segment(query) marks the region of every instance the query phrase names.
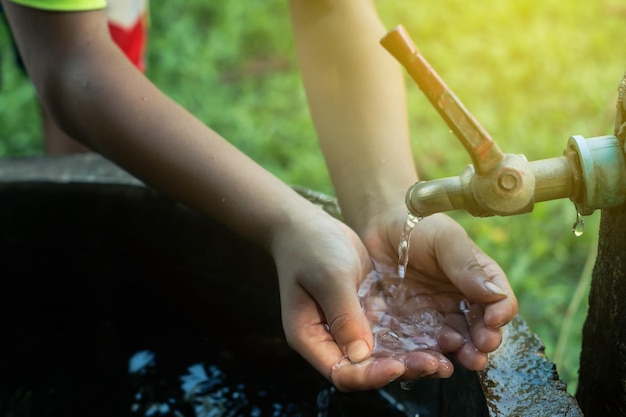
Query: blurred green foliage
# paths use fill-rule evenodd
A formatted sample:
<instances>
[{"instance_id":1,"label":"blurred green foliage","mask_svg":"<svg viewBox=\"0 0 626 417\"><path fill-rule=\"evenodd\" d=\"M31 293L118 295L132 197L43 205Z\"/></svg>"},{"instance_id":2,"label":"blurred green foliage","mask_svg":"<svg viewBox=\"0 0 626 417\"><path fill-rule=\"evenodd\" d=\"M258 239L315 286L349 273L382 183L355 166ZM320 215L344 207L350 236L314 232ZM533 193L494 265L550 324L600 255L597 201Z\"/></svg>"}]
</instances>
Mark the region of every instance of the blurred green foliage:
<instances>
[{"instance_id":1,"label":"blurred green foliage","mask_svg":"<svg viewBox=\"0 0 626 417\"><path fill-rule=\"evenodd\" d=\"M505 152L525 154L531 160L560 156L570 135L597 136L612 133L617 86L626 68L626 55L621 53L617 42L626 14L626 6L617 0L582 1L538 0L469 2L458 0L420 1L377 2L383 20L389 28L401 23L407 28L421 52ZM333 194L309 116L296 64L286 1L268 0L261 2L209 2L191 0L184 2L153 2L147 74L162 90L258 162L289 183ZM473 239L503 267L519 298L521 314L545 343L548 356L554 360L571 393L576 389L580 334L586 311L590 261L594 261L599 212L587 218L587 232L577 239L570 231L577 214L569 201L539 203L532 213L512 217L479 219L457 212L450 214L464 226ZM0 24L0 67L3 87L0 92L0 157L42 154L37 106L32 86L15 67L7 29ZM467 154L411 80L407 77L414 154L423 180L458 175L470 161ZM581 298L574 297L578 285Z\"/></svg>"}]
</instances>

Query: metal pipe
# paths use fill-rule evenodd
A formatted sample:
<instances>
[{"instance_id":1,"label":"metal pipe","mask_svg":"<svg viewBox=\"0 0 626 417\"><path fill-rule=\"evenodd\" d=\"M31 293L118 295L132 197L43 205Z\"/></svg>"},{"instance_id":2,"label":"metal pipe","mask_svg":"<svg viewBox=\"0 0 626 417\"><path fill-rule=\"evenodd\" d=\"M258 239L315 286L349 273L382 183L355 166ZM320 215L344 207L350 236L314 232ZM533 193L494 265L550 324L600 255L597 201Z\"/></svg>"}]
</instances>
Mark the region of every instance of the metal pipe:
<instances>
[{"instance_id":1,"label":"metal pipe","mask_svg":"<svg viewBox=\"0 0 626 417\"><path fill-rule=\"evenodd\" d=\"M566 156L562 156L543 160L531 161L530 166L536 181L535 185L534 200L535 203L564 198L572 198L576 192L574 170L570 161Z\"/></svg>"},{"instance_id":2,"label":"metal pipe","mask_svg":"<svg viewBox=\"0 0 626 417\"><path fill-rule=\"evenodd\" d=\"M409 211L417 217L423 217L436 213L457 210L464 210L477 217L486 217L496 215L508 215L519 214L532 211L534 203L563 198L571 198L576 193L575 170L569 158L565 156L529 162L529 169L535 181L534 196L530 204L511 212L497 207L506 207L508 202L505 197L500 196L494 201L482 201L477 190L480 178L474 171L471 165L467 167L460 176L427 181L421 181L414 184L406 193L406 204Z\"/></svg>"}]
</instances>

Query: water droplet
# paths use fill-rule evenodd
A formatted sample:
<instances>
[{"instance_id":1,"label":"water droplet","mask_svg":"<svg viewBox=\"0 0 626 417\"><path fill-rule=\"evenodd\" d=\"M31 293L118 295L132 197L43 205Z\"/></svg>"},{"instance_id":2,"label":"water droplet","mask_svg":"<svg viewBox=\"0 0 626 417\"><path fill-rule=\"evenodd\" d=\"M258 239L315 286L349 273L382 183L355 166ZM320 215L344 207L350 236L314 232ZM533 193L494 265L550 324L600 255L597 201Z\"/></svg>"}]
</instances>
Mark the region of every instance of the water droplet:
<instances>
[{"instance_id":1,"label":"water droplet","mask_svg":"<svg viewBox=\"0 0 626 417\"><path fill-rule=\"evenodd\" d=\"M317 414L318 417L324 417L328 416L328 410L331 399L331 396L334 392L334 386L328 389L324 389L318 393L317 400L318 413Z\"/></svg>"},{"instance_id":2,"label":"water droplet","mask_svg":"<svg viewBox=\"0 0 626 417\"><path fill-rule=\"evenodd\" d=\"M414 381L408 380L402 380L404 381L400 381L400 386L402 390L404 390L408 391L412 389L414 385Z\"/></svg>"},{"instance_id":3,"label":"water droplet","mask_svg":"<svg viewBox=\"0 0 626 417\"><path fill-rule=\"evenodd\" d=\"M577 213L576 221L575 221L572 227L572 231L576 237L581 237L584 233L585 228L585 224L583 216L578 212Z\"/></svg>"}]
</instances>

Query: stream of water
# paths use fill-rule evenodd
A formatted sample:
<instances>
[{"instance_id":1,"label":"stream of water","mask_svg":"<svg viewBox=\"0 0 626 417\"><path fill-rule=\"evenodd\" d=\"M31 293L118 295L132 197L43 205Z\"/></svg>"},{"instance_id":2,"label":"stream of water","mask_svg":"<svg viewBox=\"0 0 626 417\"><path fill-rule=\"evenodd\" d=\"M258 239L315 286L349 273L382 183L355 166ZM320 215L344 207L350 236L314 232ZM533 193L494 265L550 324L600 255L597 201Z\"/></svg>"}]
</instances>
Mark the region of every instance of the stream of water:
<instances>
[{"instance_id":1,"label":"stream of water","mask_svg":"<svg viewBox=\"0 0 626 417\"><path fill-rule=\"evenodd\" d=\"M438 341L438 335L443 326L445 318L441 312L437 299L430 294L426 294L417 280L406 279L409 255L411 233L420 219L409 213L398 247L398 262L397 267L381 265L376 266L359 288L359 295L361 304L370 323L374 337L374 356L390 356L403 360L407 353L423 350L441 351Z\"/></svg>"},{"instance_id":2,"label":"stream of water","mask_svg":"<svg viewBox=\"0 0 626 417\"><path fill-rule=\"evenodd\" d=\"M412 231L418 222L419 218L408 212L407 220L401 235L400 242L398 246L398 274L400 278L404 278L405 276L409 258L410 238Z\"/></svg>"}]
</instances>

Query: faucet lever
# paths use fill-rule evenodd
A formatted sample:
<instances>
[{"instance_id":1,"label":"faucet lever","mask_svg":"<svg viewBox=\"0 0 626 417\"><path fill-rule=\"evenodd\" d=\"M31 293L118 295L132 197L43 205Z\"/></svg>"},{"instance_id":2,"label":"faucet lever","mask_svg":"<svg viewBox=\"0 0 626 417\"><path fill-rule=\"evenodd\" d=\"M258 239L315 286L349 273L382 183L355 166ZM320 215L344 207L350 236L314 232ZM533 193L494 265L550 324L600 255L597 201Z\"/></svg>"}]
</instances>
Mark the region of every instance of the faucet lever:
<instances>
[{"instance_id":1,"label":"faucet lever","mask_svg":"<svg viewBox=\"0 0 626 417\"><path fill-rule=\"evenodd\" d=\"M470 156L477 174L483 176L499 165L504 158L504 154L486 131L447 86L430 65L418 51L403 25L399 25L381 39L380 43L389 52L403 65L422 91L466 149Z\"/></svg>"}]
</instances>

